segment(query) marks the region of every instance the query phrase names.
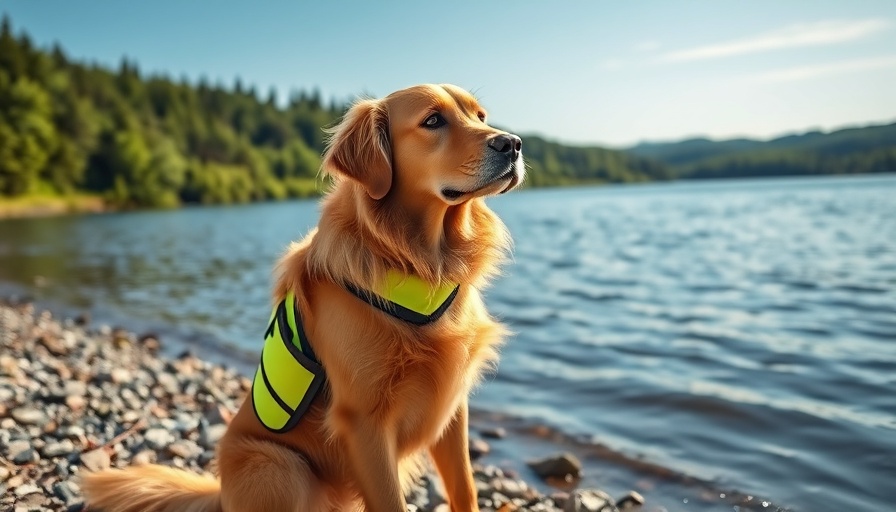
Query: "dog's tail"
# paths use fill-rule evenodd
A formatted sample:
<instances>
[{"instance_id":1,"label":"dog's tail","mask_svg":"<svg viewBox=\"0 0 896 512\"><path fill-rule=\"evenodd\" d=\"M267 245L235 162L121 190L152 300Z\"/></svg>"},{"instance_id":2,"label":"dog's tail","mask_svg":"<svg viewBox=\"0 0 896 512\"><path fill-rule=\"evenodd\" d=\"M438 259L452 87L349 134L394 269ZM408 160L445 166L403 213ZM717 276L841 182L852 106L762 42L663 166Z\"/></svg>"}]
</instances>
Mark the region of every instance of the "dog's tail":
<instances>
[{"instance_id":1,"label":"dog's tail","mask_svg":"<svg viewBox=\"0 0 896 512\"><path fill-rule=\"evenodd\" d=\"M215 479L176 469L157 465L133 466L123 470L109 470L83 475L81 486L85 499L91 510L99 510L106 512L221 512L220 495L220 483Z\"/></svg>"}]
</instances>

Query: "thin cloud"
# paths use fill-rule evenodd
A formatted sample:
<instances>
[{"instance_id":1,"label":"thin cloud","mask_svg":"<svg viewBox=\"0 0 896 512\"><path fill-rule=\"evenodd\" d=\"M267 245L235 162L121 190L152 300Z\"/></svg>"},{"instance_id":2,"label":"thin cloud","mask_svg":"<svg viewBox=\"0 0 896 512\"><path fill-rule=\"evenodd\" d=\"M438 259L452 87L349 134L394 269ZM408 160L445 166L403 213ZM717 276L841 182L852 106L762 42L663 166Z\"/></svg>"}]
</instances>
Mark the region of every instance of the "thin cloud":
<instances>
[{"instance_id":1,"label":"thin cloud","mask_svg":"<svg viewBox=\"0 0 896 512\"><path fill-rule=\"evenodd\" d=\"M667 53L661 59L666 62L685 62L712 59L798 47L827 45L846 42L864 38L889 28L891 24L889 20L881 18L872 19L827 21L793 25L751 37L708 45Z\"/></svg>"},{"instance_id":2,"label":"thin cloud","mask_svg":"<svg viewBox=\"0 0 896 512\"><path fill-rule=\"evenodd\" d=\"M851 60L819 65L806 66L756 75L747 79L756 83L777 83L799 81L824 76L896 67L896 55Z\"/></svg>"},{"instance_id":3,"label":"thin cloud","mask_svg":"<svg viewBox=\"0 0 896 512\"><path fill-rule=\"evenodd\" d=\"M637 52L651 52L657 50L663 45L657 41L651 40L641 42L634 47Z\"/></svg>"}]
</instances>

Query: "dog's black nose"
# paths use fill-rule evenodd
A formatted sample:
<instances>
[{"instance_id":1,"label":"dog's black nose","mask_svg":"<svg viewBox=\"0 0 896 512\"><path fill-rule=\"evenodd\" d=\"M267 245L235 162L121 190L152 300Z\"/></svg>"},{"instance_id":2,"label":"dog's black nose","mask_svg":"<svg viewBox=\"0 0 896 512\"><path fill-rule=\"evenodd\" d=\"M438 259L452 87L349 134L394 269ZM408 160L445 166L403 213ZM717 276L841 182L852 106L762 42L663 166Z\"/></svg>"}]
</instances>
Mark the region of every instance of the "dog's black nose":
<instances>
[{"instance_id":1,"label":"dog's black nose","mask_svg":"<svg viewBox=\"0 0 896 512\"><path fill-rule=\"evenodd\" d=\"M518 136L510 134L501 134L492 138L488 143L489 147L501 153L508 153L512 160L516 160L521 150L522 142Z\"/></svg>"}]
</instances>

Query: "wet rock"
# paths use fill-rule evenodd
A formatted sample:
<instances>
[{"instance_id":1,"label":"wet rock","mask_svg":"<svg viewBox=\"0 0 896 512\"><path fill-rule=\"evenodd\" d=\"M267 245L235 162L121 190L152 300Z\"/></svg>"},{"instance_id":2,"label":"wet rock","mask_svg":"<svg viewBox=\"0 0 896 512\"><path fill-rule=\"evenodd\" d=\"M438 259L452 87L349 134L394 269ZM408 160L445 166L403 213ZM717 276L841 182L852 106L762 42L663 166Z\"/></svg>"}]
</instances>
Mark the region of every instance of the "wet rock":
<instances>
[{"instance_id":1,"label":"wet rock","mask_svg":"<svg viewBox=\"0 0 896 512\"><path fill-rule=\"evenodd\" d=\"M85 326L89 324L91 320L91 316L89 312L82 312L75 317L74 320L75 325L80 326Z\"/></svg>"},{"instance_id":2,"label":"wet rock","mask_svg":"<svg viewBox=\"0 0 896 512\"><path fill-rule=\"evenodd\" d=\"M581 476L582 463L575 456L569 453L563 453L558 455L532 461L527 463L534 472L540 477L544 479L554 478L564 480L571 478L576 479Z\"/></svg>"},{"instance_id":3,"label":"wet rock","mask_svg":"<svg viewBox=\"0 0 896 512\"><path fill-rule=\"evenodd\" d=\"M604 492L596 490L577 490L566 502L564 508L564 512L619 512L609 495Z\"/></svg>"},{"instance_id":4,"label":"wet rock","mask_svg":"<svg viewBox=\"0 0 896 512\"><path fill-rule=\"evenodd\" d=\"M80 457L82 465L91 471L99 471L111 467L111 459L109 454L103 447L82 453Z\"/></svg>"},{"instance_id":5,"label":"wet rock","mask_svg":"<svg viewBox=\"0 0 896 512\"><path fill-rule=\"evenodd\" d=\"M623 497L616 501L616 506L621 510L627 510L643 505L645 501L642 495L637 492L632 490L627 494Z\"/></svg>"},{"instance_id":6,"label":"wet rock","mask_svg":"<svg viewBox=\"0 0 896 512\"><path fill-rule=\"evenodd\" d=\"M476 460L489 453L490 453L491 449L488 443L482 440L478 439L473 439L469 441L469 454L471 460Z\"/></svg>"},{"instance_id":7,"label":"wet rock","mask_svg":"<svg viewBox=\"0 0 896 512\"><path fill-rule=\"evenodd\" d=\"M156 353L161 348L161 344L159 340L159 336L154 333L145 333L138 338L139 344L145 349L152 353Z\"/></svg>"},{"instance_id":8,"label":"wet rock","mask_svg":"<svg viewBox=\"0 0 896 512\"><path fill-rule=\"evenodd\" d=\"M23 407L12 410L11 415L16 422L21 425L42 425L48 421L47 415L42 411L38 409Z\"/></svg>"},{"instance_id":9,"label":"wet rock","mask_svg":"<svg viewBox=\"0 0 896 512\"><path fill-rule=\"evenodd\" d=\"M499 427L487 427L479 430L481 436L486 438L497 439L501 439L505 438L507 434L506 429Z\"/></svg>"}]
</instances>

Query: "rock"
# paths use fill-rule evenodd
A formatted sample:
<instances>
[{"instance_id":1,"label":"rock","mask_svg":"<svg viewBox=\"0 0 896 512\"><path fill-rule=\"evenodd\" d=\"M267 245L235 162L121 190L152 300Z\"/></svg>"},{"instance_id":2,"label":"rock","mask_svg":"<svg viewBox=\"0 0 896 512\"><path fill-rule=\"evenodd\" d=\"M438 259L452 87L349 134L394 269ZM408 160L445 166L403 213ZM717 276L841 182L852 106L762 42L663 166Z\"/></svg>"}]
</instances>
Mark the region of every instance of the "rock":
<instances>
[{"instance_id":1,"label":"rock","mask_svg":"<svg viewBox=\"0 0 896 512\"><path fill-rule=\"evenodd\" d=\"M163 428L150 428L144 434L144 442L149 449L160 450L164 448L174 441L172 434L167 430Z\"/></svg>"},{"instance_id":2,"label":"rock","mask_svg":"<svg viewBox=\"0 0 896 512\"><path fill-rule=\"evenodd\" d=\"M47 415L42 411L37 409L24 407L13 409L11 415L16 422L21 425L42 425L48 421Z\"/></svg>"},{"instance_id":3,"label":"rock","mask_svg":"<svg viewBox=\"0 0 896 512\"><path fill-rule=\"evenodd\" d=\"M15 464L25 464L38 461L39 457L32 445L28 440L18 440L8 443L6 453L7 451L7 458Z\"/></svg>"},{"instance_id":4,"label":"rock","mask_svg":"<svg viewBox=\"0 0 896 512\"><path fill-rule=\"evenodd\" d=\"M490 447L488 443L482 440L477 439L473 439L469 441L469 452L471 460L476 460L485 455L490 454Z\"/></svg>"},{"instance_id":5,"label":"rock","mask_svg":"<svg viewBox=\"0 0 896 512\"><path fill-rule=\"evenodd\" d=\"M527 463L538 476L544 479L554 478L564 480L580 478L581 474L582 464L575 456L569 453L565 453L533 461Z\"/></svg>"},{"instance_id":6,"label":"rock","mask_svg":"<svg viewBox=\"0 0 896 512\"><path fill-rule=\"evenodd\" d=\"M4 466L0 466L0 482L6 481L5 480L9 477L11 473L9 469Z\"/></svg>"},{"instance_id":7,"label":"rock","mask_svg":"<svg viewBox=\"0 0 896 512\"><path fill-rule=\"evenodd\" d=\"M167 450L169 454L186 459L191 459L199 456L204 451L195 442L187 440L180 440L172 443L167 446Z\"/></svg>"},{"instance_id":8,"label":"rock","mask_svg":"<svg viewBox=\"0 0 896 512\"><path fill-rule=\"evenodd\" d=\"M60 456L66 456L75 451L74 443L68 439L64 439L60 441L48 443L41 451L44 457L50 458Z\"/></svg>"},{"instance_id":9,"label":"rock","mask_svg":"<svg viewBox=\"0 0 896 512\"><path fill-rule=\"evenodd\" d=\"M154 333L145 333L138 338L138 342L147 350L152 353L157 352L161 346L158 335Z\"/></svg>"},{"instance_id":10,"label":"rock","mask_svg":"<svg viewBox=\"0 0 896 512\"><path fill-rule=\"evenodd\" d=\"M77 395L74 394L66 396L65 401L66 406L72 411L78 411L84 408L87 402L86 398L82 395Z\"/></svg>"},{"instance_id":11,"label":"rock","mask_svg":"<svg viewBox=\"0 0 896 512\"><path fill-rule=\"evenodd\" d=\"M91 320L91 316L89 312L82 312L75 317L74 320L75 325L81 326L85 326L89 324Z\"/></svg>"},{"instance_id":12,"label":"rock","mask_svg":"<svg viewBox=\"0 0 896 512\"><path fill-rule=\"evenodd\" d=\"M639 506L643 505L645 501L642 495L636 491L632 490L627 494L623 497L616 501L616 506L621 510L625 510L633 508Z\"/></svg>"},{"instance_id":13,"label":"rock","mask_svg":"<svg viewBox=\"0 0 896 512\"><path fill-rule=\"evenodd\" d=\"M507 478L497 479L491 483L494 489L510 499L519 498L523 498L527 496L528 486L523 482Z\"/></svg>"},{"instance_id":14,"label":"rock","mask_svg":"<svg viewBox=\"0 0 896 512\"><path fill-rule=\"evenodd\" d=\"M87 393L87 383L77 380L67 380L63 385L64 393L68 396L74 395L84 397Z\"/></svg>"},{"instance_id":15,"label":"rock","mask_svg":"<svg viewBox=\"0 0 896 512\"><path fill-rule=\"evenodd\" d=\"M214 449L227 430L227 426L223 424L218 424L210 425L203 419L200 423L198 443L203 447L210 450Z\"/></svg>"},{"instance_id":16,"label":"rock","mask_svg":"<svg viewBox=\"0 0 896 512\"><path fill-rule=\"evenodd\" d=\"M116 384L120 384L128 382L132 379L132 375L130 371L124 368L114 368L110 373L110 377L112 382Z\"/></svg>"},{"instance_id":17,"label":"rock","mask_svg":"<svg viewBox=\"0 0 896 512\"><path fill-rule=\"evenodd\" d=\"M135 465L142 465L151 464L157 461L157 456L155 452L151 450L143 450L138 453L131 459L131 463Z\"/></svg>"},{"instance_id":18,"label":"rock","mask_svg":"<svg viewBox=\"0 0 896 512\"><path fill-rule=\"evenodd\" d=\"M481 436L487 438L498 439L502 439L506 437L507 433L505 429L501 427L493 427L495 428L487 427L479 430Z\"/></svg>"},{"instance_id":19,"label":"rock","mask_svg":"<svg viewBox=\"0 0 896 512\"><path fill-rule=\"evenodd\" d=\"M80 457L82 465L91 471L99 471L111 467L111 461L110 456L106 450L102 447L86 452L82 453Z\"/></svg>"},{"instance_id":20,"label":"rock","mask_svg":"<svg viewBox=\"0 0 896 512\"><path fill-rule=\"evenodd\" d=\"M426 490L428 502L428 506L432 509L448 502L445 491L439 479L429 475L425 480Z\"/></svg>"},{"instance_id":21,"label":"rock","mask_svg":"<svg viewBox=\"0 0 896 512\"><path fill-rule=\"evenodd\" d=\"M551 494L550 499L558 506L556 507L565 508L565 505L569 499L569 493L561 491L558 491Z\"/></svg>"},{"instance_id":22,"label":"rock","mask_svg":"<svg viewBox=\"0 0 896 512\"><path fill-rule=\"evenodd\" d=\"M565 502L564 512L618 512L610 496L604 492L596 490L578 490Z\"/></svg>"},{"instance_id":23,"label":"rock","mask_svg":"<svg viewBox=\"0 0 896 512\"><path fill-rule=\"evenodd\" d=\"M58 482L53 487L54 494L62 500L65 505L70 505L78 501L79 499L80 488L72 482Z\"/></svg>"},{"instance_id":24,"label":"rock","mask_svg":"<svg viewBox=\"0 0 896 512\"><path fill-rule=\"evenodd\" d=\"M16 496L21 497L29 494L41 492L40 488L32 483L26 483L16 487L14 493Z\"/></svg>"},{"instance_id":25,"label":"rock","mask_svg":"<svg viewBox=\"0 0 896 512\"><path fill-rule=\"evenodd\" d=\"M421 511L426 510L428 503L428 498L426 489L422 486L418 485L414 485L406 495L406 501L410 511L413 506L414 510Z\"/></svg>"}]
</instances>

